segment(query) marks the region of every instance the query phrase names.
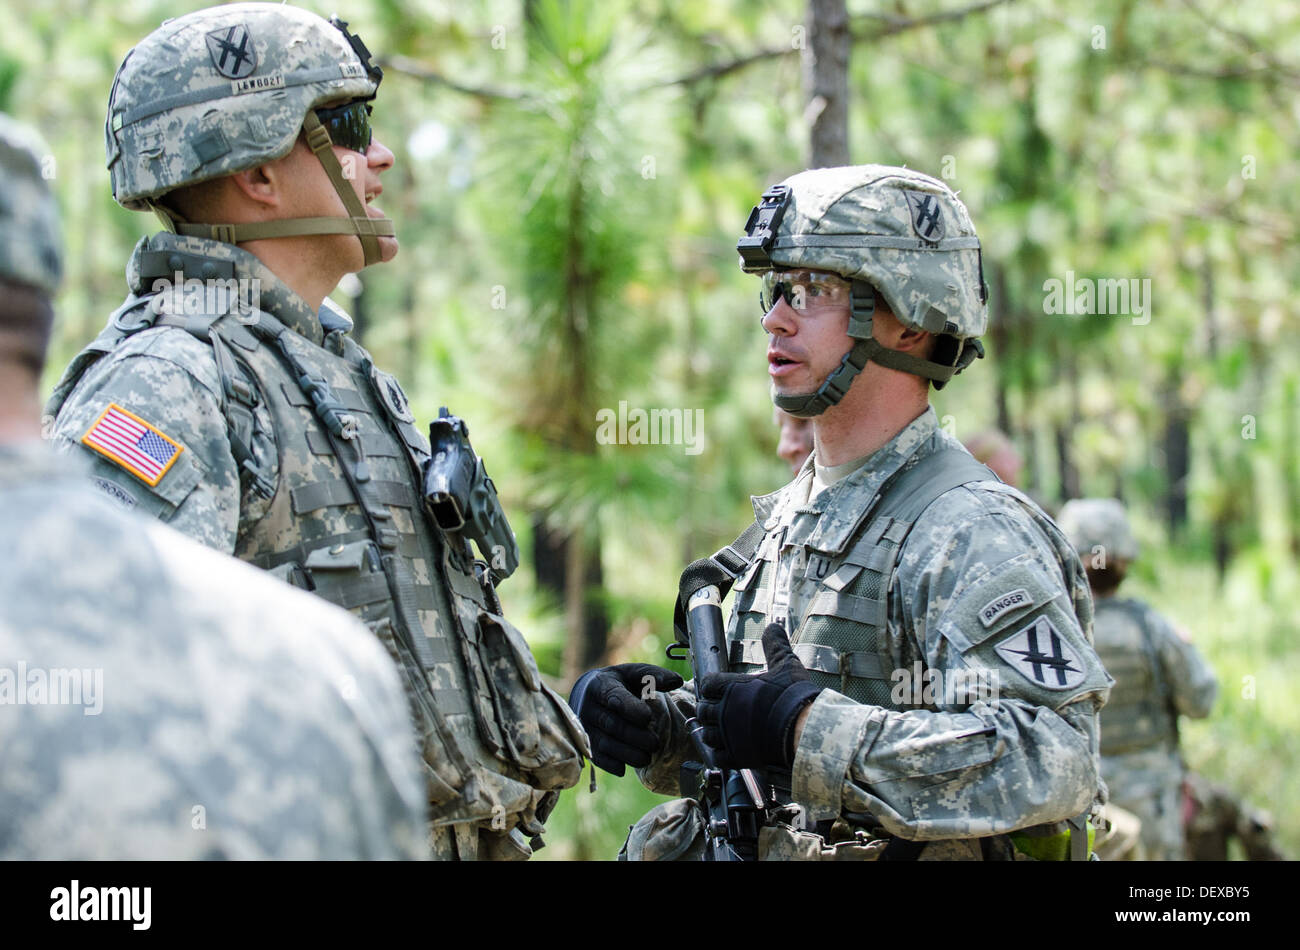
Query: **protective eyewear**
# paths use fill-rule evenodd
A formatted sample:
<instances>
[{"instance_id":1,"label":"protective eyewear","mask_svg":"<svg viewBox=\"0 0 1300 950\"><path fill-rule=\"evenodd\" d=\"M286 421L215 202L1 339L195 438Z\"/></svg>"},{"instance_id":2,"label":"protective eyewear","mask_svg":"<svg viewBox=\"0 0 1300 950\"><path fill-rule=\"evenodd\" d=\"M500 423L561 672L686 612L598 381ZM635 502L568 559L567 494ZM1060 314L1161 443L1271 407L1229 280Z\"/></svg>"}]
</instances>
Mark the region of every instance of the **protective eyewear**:
<instances>
[{"instance_id":1,"label":"protective eyewear","mask_svg":"<svg viewBox=\"0 0 1300 950\"><path fill-rule=\"evenodd\" d=\"M809 270L772 270L763 273L760 294L760 303L764 314L770 312L780 299L785 299L789 306L801 313L849 306L851 299L851 283L835 274Z\"/></svg>"},{"instance_id":2,"label":"protective eyewear","mask_svg":"<svg viewBox=\"0 0 1300 950\"><path fill-rule=\"evenodd\" d=\"M366 101L355 101L336 107L315 109L316 114L321 123L328 131L332 144L361 153L365 153L374 138L369 119L374 108Z\"/></svg>"}]
</instances>

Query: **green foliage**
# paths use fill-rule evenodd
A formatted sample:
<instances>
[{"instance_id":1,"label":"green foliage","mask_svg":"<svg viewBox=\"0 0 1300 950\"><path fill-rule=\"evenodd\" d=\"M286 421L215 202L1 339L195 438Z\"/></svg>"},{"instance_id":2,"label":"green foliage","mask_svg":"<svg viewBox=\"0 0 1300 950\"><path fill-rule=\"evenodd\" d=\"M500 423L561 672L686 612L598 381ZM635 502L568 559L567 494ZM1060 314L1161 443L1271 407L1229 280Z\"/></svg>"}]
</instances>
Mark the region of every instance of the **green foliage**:
<instances>
[{"instance_id":1,"label":"green foliage","mask_svg":"<svg viewBox=\"0 0 1300 950\"><path fill-rule=\"evenodd\" d=\"M1035 0L855 43L850 70L852 159L906 164L945 177L971 206L992 291L989 354L933 400L960 438L993 424L1002 402L1037 496L1056 503L1068 461L1086 494L1122 494L1143 526L1150 566L1137 579L1157 605L1195 624L1225 684L1214 719L1187 728L1191 762L1275 812L1291 852L1300 856L1300 827L1280 793L1300 781L1294 749L1294 610L1300 530L1297 309L1300 117L1293 106L1300 25L1294 5L1101 2L1086 10L1057 0ZM795 0L683 4L660 0L496 0L483 4L355 0L343 14L379 57L393 57L375 111L376 130L397 156L380 203L397 224L403 245L395 263L363 273L367 346L402 378L422 419L444 404L466 417L527 549L529 513L544 508L558 524L599 536L616 658L657 660L668 637L673 593L682 564L727 542L749 521L747 497L781 485L753 281L738 271L733 242L761 189L804 166L808 131L796 43L804 6ZM42 129L58 162L54 186L64 208L69 270L44 390L122 297L122 261L154 221L113 204L103 163L103 111L116 64L149 29L196 4L46 1L0 35L0 105ZM612 857L632 820L657 800L630 777L564 795L544 857ZM705 451L690 456L679 446L598 444L595 413L620 403L703 412ZM1075 278L1151 280L1149 323L1125 314L1046 314L1044 282ZM559 675L563 618L522 569L502 593L550 676ZM1172 411L1185 415L1193 460L1184 480L1164 453ZM1170 545L1165 508L1175 486L1187 490L1188 522ZM917 17L953 6L935 1L890 5L890 16ZM768 52L740 69L707 71L763 49ZM1222 581L1210 565L1217 546L1230 555ZM1241 676L1256 676L1257 700L1241 699ZM859 34L879 28L880 20L854 19ZM1058 432L1072 457L1057 458Z\"/></svg>"}]
</instances>

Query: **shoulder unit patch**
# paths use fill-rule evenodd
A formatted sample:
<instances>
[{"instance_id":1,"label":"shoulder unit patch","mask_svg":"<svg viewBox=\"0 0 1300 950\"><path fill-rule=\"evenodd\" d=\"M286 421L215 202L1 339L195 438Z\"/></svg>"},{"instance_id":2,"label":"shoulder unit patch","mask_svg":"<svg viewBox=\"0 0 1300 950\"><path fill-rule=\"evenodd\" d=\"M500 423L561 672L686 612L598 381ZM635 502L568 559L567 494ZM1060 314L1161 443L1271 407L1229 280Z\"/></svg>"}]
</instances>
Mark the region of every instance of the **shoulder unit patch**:
<instances>
[{"instance_id":1,"label":"shoulder unit patch","mask_svg":"<svg viewBox=\"0 0 1300 950\"><path fill-rule=\"evenodd\" d=\"M1036 684L1047 689L1062 690L1076 687L1084 681L1086 671L1082 659L1067 640L1063 637L1047 617L1041 615L1032 623L996 646L995 650L1011 667Z\"/></svg>"},{"instance_id":2,"label":"shoulder unit patch","mask_svg":"<svg viewBox=\"0 0 1300 950\"><path fill-rule=\"evenodd\" d=\"M184 447L144 420L114 403L110 404L80 440L83 444L120 465L152 487L156 485L184 451Z\"/></svg>"}]
</instances>

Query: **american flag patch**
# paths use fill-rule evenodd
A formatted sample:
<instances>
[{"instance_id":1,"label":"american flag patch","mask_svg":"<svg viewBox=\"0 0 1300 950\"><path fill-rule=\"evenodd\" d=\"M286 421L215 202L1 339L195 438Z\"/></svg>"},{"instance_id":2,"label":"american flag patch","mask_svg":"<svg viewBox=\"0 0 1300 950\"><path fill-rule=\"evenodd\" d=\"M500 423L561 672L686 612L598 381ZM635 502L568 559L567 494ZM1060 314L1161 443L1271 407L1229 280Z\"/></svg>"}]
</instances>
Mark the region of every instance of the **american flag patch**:
<instances>
[{"instance_id":1,"label":"american flag patch","mask_svg":"<svg viewBox=\"0 0 1300 950\"><path fill-rule=\"evenodd\" d=\"M110 404L81 439L82 443L121 465L151 486L155 486L184 450L182 446L143 420L115 404Z\"/></svg>"}]
</instances>

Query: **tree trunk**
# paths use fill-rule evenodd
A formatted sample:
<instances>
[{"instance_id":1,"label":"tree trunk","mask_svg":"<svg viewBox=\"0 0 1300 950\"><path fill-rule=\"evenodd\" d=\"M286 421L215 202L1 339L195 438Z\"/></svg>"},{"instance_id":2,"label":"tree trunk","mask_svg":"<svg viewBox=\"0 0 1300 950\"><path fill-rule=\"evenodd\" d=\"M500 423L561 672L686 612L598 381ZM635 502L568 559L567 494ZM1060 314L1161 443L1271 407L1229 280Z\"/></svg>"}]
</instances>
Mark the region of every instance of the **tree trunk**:
<instances>
[{"instance_id":1,"label":"tree trunk","mask_svg":"<svg viewBox=\"0 0 1300 950\"><path fill-rule=\"evenodd\" d=\"M803 57L811 141L810 168L846 165L850 163L848 140L848 72L851 42L846 0L809 0L807 11L807 42L804 48Z\"/></svg>"},{"instance_id":2,"label":"tree trunk","mask_svg":"<svg viewBox=\"0 0 1300 950\"><path fill-rule=\"evenodd\" d=\"M1175 375L1166 382L1163 403L1166 416L1166 425L1163 439L1167 488L1165 503L1167 521L1172 539L1180 536L1187 521L1187 492L1190 446L1189 423L1190 411L1182 402L1177 386L1177 369Z\"/></svg>"}]
</instances>

